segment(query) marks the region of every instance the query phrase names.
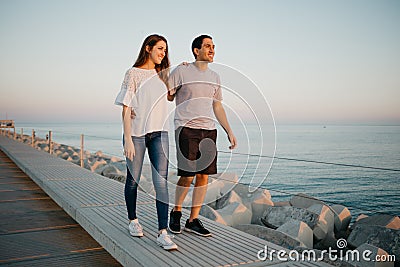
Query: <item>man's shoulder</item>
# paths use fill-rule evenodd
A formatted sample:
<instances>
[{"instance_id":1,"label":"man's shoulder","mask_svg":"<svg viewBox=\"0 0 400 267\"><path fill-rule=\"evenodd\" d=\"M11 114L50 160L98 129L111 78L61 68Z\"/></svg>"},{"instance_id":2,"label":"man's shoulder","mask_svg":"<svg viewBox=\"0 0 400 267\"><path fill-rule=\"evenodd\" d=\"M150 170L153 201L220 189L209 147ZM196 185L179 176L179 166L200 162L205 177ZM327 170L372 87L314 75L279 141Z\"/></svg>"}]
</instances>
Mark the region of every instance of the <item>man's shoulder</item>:
<instances>
[{"instance_id":1,"label":"man's shoulder","mask_svg":"<svg viewBox=\"0 0 400 267\"><path fill-rule=\"evenodd\" d=\"M184 73L188 66L186 65L181 64L177 66L171 71L171 76L174 77L180 76Z\"/></svg>"},{"instance_id":2,"label":"man's shoulder","mask_svg":"<svg viewBox=\"0 0 400 267\"><path fill-rule=\"evenodd\" d=\"M190 68L191 63L184 64L182 63L180 64L177 66L175 66L177 67L173 70L176 71L180 72L189 70Z\"/></svg>"},{"instance_id":3,"label":"man's shoulder","mask_svg":"<svg viewBox=\"0 0 400 267\"><path fill-rule=\"evenodd\" d=\"M219 75L217 72L209 68L208 68L210 75L211 75L218 78L218 80L220 76Z\"/></svg>"}]
</instances>

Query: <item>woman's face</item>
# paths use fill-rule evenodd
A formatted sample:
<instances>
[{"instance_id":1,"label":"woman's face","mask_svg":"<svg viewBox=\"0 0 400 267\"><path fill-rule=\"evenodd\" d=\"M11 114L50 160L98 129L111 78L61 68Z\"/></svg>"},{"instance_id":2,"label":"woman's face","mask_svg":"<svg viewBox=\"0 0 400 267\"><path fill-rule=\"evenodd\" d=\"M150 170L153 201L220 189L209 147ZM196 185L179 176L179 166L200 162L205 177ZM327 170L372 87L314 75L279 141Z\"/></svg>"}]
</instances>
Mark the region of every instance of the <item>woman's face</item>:
<instances>
[{"instance_id":1,"label":"woman's face","mask_svg":"<svg viewBox=\"0 0 400 267\"><path fill-rule=\"evenodd\" d=\"M152 49L149 53L149 60L150 60L155 64L160 64L164 57L165 57L167 49L167 46L165 42L161 40L154 45Z\"/></svg>"}]
</instances>

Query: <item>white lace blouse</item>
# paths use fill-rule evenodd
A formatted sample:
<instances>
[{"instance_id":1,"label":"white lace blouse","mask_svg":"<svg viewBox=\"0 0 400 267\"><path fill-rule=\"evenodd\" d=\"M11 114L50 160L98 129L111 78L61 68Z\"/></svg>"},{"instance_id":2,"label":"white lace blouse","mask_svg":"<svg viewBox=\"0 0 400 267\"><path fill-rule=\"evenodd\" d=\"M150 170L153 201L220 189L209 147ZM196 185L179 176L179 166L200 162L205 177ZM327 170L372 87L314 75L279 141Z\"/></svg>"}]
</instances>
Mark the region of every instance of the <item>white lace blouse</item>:
<instances>
[{"instance_id":1,"label":"white lace blouse","mask_svg":"<svg viewBox=\"0 0 400 267\"><path fill-rule=\"evenodd\" d=\"M134 119L132 119L131 136L142 136L148 133L159 131L168 131L168 113L167 88L163 81L159 77L155 69L148 70L132 67L126 73L120 91L115 100L115 105L124 105L132 108L136 115Z\"/></svg>"}]
</instances>

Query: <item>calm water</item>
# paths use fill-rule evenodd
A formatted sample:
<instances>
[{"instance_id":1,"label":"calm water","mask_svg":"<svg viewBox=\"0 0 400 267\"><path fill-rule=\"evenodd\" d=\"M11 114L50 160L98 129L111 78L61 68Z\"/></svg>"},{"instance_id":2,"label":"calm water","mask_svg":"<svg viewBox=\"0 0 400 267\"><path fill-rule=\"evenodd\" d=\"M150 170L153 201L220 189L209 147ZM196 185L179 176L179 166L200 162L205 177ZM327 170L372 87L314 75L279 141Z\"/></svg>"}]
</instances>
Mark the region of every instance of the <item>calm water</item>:
<instances>
[{"instance_id":1,"label":"calm water","mask_svg":"<svg viewBox=\"0 0 400 267\"><path fill-rule=\"evenodd\" d=\"M227 148L228 144L224 133L220 129L218 140L219 159L218 164L219 171L236 172L242 183L251 183L269 189L274 201L284 201L290 199L290 194L305 193L323 200L330 204L337 203L345 205L351 210L354 218L361 213L370 214L381 212L400 216L400 126L350 126L292 125L276 126L276 145L275 158L272 163L274 143L274 134L266 128L261 129L264 133L261 138L259 127L246 125L245 127L232 126L239 141L239 148L235 150L233 155ZM30 134L34 128L37 136L44 137L51 129L53 133L53 141L78 147L80 147L80 134L85 134L85 149L94 152L100 150L107 154L122 157L122 151L121 140L122 132L120 123L108 124L95 123L89 124L42 124L17 123L17 133L22 127L25 134ZM170 134L170 147L171 169L175 166L175 148L172 134ZM355 165L360 167L341 166L326 164L306 162L302 160ZM393 170L377 170L360 166L384 168ZM261 154L265 156L261 158L252 154Z\"/></svg>"}]
</instances>

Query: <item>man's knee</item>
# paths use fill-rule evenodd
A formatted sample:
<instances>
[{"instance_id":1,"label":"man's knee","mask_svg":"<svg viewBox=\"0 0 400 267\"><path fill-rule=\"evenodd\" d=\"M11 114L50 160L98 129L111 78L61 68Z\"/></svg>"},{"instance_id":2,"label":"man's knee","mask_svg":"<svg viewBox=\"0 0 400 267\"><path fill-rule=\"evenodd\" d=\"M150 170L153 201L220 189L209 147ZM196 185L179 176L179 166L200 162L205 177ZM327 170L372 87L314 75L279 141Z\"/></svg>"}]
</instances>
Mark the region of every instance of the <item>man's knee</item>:
<instances>
[{"instance_id":1,"label":"man's knee","mask_svg":"<svg viewBox=\"0 0 400 267\"><path fill-rule=\"evenodd\" d=\"M208 177L210 177L206 174L196 174L196 184L201 184L203 185L208 183Z\"/></svg>"},{"instance_id":2,"label":"man's knee","mask_svg":"<svg viewBox=\"0 0 400 267\"><path fill-rule=\"evenodd\" d=\"M190 186L194 178L195 177L186 177L182 176L182 178L181 176L177 184L177 185L181 186L188 187Z\"/></svg>"}]
</instances>

